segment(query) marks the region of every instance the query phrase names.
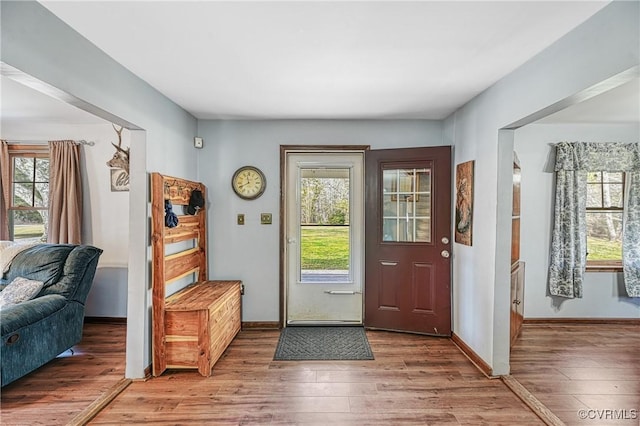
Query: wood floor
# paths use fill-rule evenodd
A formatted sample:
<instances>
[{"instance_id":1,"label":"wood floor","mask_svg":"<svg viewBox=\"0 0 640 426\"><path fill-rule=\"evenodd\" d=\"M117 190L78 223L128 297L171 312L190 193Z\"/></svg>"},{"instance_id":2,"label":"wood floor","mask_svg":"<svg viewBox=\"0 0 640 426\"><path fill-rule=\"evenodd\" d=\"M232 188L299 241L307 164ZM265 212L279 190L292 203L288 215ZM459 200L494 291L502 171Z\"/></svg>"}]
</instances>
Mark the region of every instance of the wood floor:
<instances>
[{"instance_id":1,"label":"wood floor","mask_svg":"<svg viewBox=\"0 0 640 426\"><path fill-rule=\"evenodd\" d=\"M172 371L146 382L135 382L94 419L91 424L216 424L226 425L249 424L280 424L355 425L444 424L538 425L543 423L499 380L488 380L470 363L448 339L375 331L366 332L375 356L375 361L272 361L279 335L278 331L252 331L241 332L215 366L211 377L205 378L192 371Z\"/></svg>"},{"instance_id":2,"label":"wood floor","mask_svg":"<svg viewBox=\"0 0 640 426\"><path fill-rule=\"evenodd\" d=\"M171 371L158 378L133 383L89 424L217 424L226 425L249 424L315 424L319 425L408 424L439 424L539 425L543 423L499 380L486 379L448 339L375 331L366 332L376 359L372 361L272 361L279 335L277 330L259 331L241 331L214 368L212 376L206 379L194 371ZM74 358L60 358L22 379L2 389L1 425L64 425L123 376L125 326L87 324L83 342L77 346Z\"/></svg>"},{"instance_id":3,"label":"wood floor","mask_svg":"<svg viewBox=\"0 0 640 426\"><path fill-rule=\"evenodd\" d=\"M126 326L122 324L85 324L82 343L69 350L44 366L22 378L2 388L0 395L0 425L65 425L125 376L125 342Z\"/></svg>"},{"instance_id":4,"label":"wood floor","mask_svg":"<svg viewBox=\"0 0 640 426\"><path fill-rule=\"evenodd\" d=\"M621 425L636 426L640 424L640 325L564 325L560 324L542 325L524 325L521 336L511 351L511 374L567 425ZM588 417L580 420L580 415Z\"/></svg>"},{"instance_id":5,"label":"wood floor","mask_svg":"<svg viewBox=\"0 0 640 426\"><path fill-rule=\"evenodd\" d=\"M241 332L214 368L212 376L206 379L193 371L171 371L158 378L133 383L93 420L90 424L279 424L358 425L369 424L538 425L543 423L499 380L486 379L448 339L375 331L366 331L376 359L372 361L272 361L280 332L250 330ZM526 325L512 355L512 374L568 424L597 425L617 424L638 425L638 420L630 419L613 422L598 418L579 423L577 413L579 409L627 410L627 414L640 406L640 331L637 326L537 326ZM72 356L68 353L29 375L2 389L0 425L64 425L124 376L124 325L87 324L83 341Z\"/></svg>"}]
</instances>

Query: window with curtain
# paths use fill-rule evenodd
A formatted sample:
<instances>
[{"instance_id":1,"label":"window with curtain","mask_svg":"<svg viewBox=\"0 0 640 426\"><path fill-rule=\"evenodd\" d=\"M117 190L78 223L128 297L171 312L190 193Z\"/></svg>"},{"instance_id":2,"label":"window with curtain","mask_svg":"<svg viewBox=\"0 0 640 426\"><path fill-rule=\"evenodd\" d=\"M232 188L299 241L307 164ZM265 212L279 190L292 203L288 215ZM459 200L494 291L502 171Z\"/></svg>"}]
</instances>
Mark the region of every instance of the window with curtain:
<instances>
[{"instance_id":1,"label":"window with curtain","mask_svg":"<svg viewBox=\"0 0 640 426\"><path fill-rule=\"evenodd\" d=\"M80 145L71 140L49 141L48 145L34 145L8 144L6 140L0 140L0 240L30 240L57 243L80 244L82 224L82 195L81 156Z\"/></svg>"},{"instance_id":2,"label":"window with curtain","mask_svg":"<svg viewBox=\"0 0 640 426\"><path fill-rule=\"evenodd\" d=\"M608 254L604 253L616 245L617 234L621 235L621 261L626 291L629 297L640 297L640 210L640 151L638 143L611 143L561 142L556 145L556 184L553 229L549 271L549 291L551 295L572 298L582 298L584 274L587 266L587 251L592 259L597 256L618 257L617 250ZM598 240L607 242L593 255Z\"/></svg>"},{"instance_id":3,"label":"window with curtain","mask_svg":"<svg viewBox=\"0 0 640 426\"><path fill-rule=\"evenodd\" d=\"M16 240L46 241L47 237L48 223L49 193L49 151L48 146L29 146L9 145L10 193L8 211L8 217L9 239Z\"/></svg>"}]
</instances>

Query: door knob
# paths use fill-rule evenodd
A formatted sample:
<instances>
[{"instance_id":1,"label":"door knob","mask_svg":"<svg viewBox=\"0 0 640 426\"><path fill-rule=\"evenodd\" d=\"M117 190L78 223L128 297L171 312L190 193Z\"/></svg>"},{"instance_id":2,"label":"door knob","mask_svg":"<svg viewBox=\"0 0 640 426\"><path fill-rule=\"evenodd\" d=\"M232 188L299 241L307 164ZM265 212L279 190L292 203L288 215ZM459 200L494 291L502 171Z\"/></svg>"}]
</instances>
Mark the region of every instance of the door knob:
<instances>
[{"instance_id":1,"label":"door knob","mask_svg":"<svg viewBox=\"0 0 640 426\"><path fill-rule=\"evenodd\" d=\"M441 252L441 256L444 258L449 258L450 256L450 254L448 250L444 250Z\"/></svg>"}]
</instances>

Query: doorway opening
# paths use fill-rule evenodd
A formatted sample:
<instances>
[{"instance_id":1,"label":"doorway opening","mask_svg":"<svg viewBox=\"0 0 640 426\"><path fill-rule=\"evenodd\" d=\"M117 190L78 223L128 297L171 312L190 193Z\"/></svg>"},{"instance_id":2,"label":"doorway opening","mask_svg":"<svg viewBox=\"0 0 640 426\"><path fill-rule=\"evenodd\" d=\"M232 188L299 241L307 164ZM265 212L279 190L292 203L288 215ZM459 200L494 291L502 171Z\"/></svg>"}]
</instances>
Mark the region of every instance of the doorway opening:
<instances>
[{"instance_id":1,"label":"doorway opening","mask_svg":"<svg viewBox=\"0 0 640 426\"><path fill-rule=\"evenodd\" d=\"M69 130L60 125L59 118L62 111L67 115L71 109L75 112L74 116L79 117L81 113L76 110L82 110L86 117L94 116L101 120L127 129L129 134L129 145L131 150L129 199L130 203L125 219L127 225L138 222L142 217L146 217L147 202L146 147L146 131L126 120L112 114L96 105L90 104L46 82L17 69L6 63L0 61L0 75L16 83L16 89L33 101L44 110L53 112L51 116L55 118L55 125L47 130L45 120L36 130L29 128L29 139L57 139L55 132L63 131L66 139ZM125 284L121 291L111 291L110 297L117 296L118 300L124 300L124 307L119 306L116 314L100 312L96 313L95 317L121 318L121 314L127 318L126 372L124 377L133 378L145 377L144 370L147 364L145 357L145 334L149 324L144 306L146 298L146 286L139 284L148 282L148 272L146 266L147 232L145 227L128 226L128 235L123 237L129 241L129 252L126 260L108 259L112 264L103 263L99 265L95 275L100 279L104 277L104 282L115 281ZM104 161L98 152L102 147L97 144L85 151L87 155L83 156L83 165L86 169L83 176L83 184L88 189L96 177L94 164L104 167L103 162L113 154L111 147ZM91 229L94 222L91 217L99 214L99 210L91 208L92 196L85 196L85 218L83 228L83 242L104 248L105 244L86 231ZM108 140L114 136L110 124L106 133L96 134ZM94 120L87 118L79 118L84 122L100 127L101 123L96 124ZM93 290L99 300L100 287L94 284ZM3 108L10 108L12 103L6 103ZM92 157L95 162L89 162L90 155ZM17 135L16 139L24 139ZM116 196L115 192L109 196Z\"/></svg>"}]
</instances>

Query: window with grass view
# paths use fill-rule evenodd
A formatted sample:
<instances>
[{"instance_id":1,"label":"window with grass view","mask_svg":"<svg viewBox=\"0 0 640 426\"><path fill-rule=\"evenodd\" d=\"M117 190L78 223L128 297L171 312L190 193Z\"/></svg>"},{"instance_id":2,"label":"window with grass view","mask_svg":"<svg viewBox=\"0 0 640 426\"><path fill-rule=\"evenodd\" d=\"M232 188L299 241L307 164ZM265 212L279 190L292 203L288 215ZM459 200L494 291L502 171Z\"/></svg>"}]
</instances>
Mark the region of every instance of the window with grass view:
<instances>
[{"instance_id":1,"label":"window with grass view","mask_svg":"<svg viewBox=\"0 0 640 426\"><path fill-rule=\"evenodd\" d=\"M622 253L622 232L624 197L624 172L616 172L597 171L588 173L586 211L587 237L587 264L592 266L603 265L612 266L621 265Z\"/></svg>"},{"instance_id":2,"label":"window with grass view","mask_svg":"<svg viewBox=\"0 0 640 426\"><path fill-rule=\"evenodd\" d=\"M45 147L44 150L26 153L22 152L11 154L11 204L9 208L9 231L13 241L21 240L46 241L48 218L49 186L49 162L48 151Z\"/></svg>"},{"instance_id":3,"label":"window with grass view","mask_svg":"<svg viewBox=\"0 0 640 426\"><path fill-rule=\"evenodd\" d=\"M301 170L300 189L300 223L301 227L300 256L301 282L345 282L350 280L350 238L349 215L349 168L312 168Z\"/></svg>"}]
</instances>

